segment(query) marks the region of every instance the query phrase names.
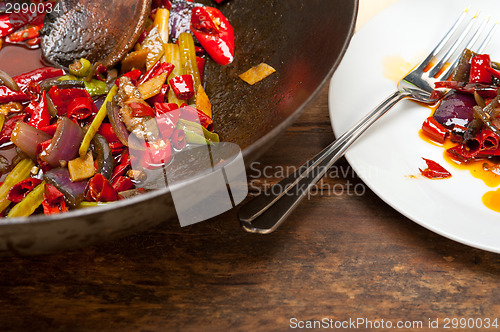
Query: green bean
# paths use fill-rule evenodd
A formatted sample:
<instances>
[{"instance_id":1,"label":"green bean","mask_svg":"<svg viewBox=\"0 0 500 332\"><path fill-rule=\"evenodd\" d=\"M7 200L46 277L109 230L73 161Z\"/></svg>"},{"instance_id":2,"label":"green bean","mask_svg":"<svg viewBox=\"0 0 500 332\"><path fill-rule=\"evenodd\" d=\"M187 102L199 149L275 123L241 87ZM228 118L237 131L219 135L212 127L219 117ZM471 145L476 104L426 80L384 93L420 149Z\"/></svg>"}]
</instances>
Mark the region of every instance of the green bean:
<instances>
[{"instance_id":1,"label":"green bean","mask_svg":"<svg viewBox=\"0 0 500 332\"><path fill-rule=\"evenodd\" d=\"M13 207L8 213L7 217L25 217L29 216L34 213L34 212L42 203L44 198L43 196L45 189L45 181L43 181L31 191L28 194L24 199Z\"/></svg>"},{"instance_id":2,"label":"green bean","mask_svg":"<svg viewBox=\"0 0 500 332\"><path fill-rule=\"evenodd\" d=\"M7 200L7 196L9 191L14 185L30 176L31 169L35 166L34 162L30 159L23 159L15 166L13 170L9 173L0 187L0 212L4 211L8 207L11 202Z\"/></svg>"},{"instance_id":3,"label":"green bean","mask_svg":"<svg viewBox=\"0 0 500 332\"><path fill-rule=\"evenodd\" d=\"M69 72L73 75L80 77L86 77L92 68L92 64L87 59L81 58L83 59L77 60L72 64L69 67Z\"/></svg>"},{"instance_id":4,"label":"green bean","mask_svg":"<svg viewBox=\"0 0 500 332\"><path fill-rule=\"evenodd\" d=\"M91 142L95 134L98 130L107 114L106 106L112 99L116 94L117 90L117 86L113 85L106 98L85 134L79 149L79 155L83 157L86 155Z\"/></svg>"}]
</instances>

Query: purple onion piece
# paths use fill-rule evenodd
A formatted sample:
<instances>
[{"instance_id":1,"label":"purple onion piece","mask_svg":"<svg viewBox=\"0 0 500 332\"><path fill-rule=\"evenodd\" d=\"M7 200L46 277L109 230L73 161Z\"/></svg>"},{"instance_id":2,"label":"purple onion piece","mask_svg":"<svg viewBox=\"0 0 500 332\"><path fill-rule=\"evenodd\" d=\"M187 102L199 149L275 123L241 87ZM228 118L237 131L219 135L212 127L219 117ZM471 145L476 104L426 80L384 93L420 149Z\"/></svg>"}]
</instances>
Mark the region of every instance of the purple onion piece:
<instances>
[{"instance_id":1,"label":"purple onion piece","mask_svg":"<svg viewBox=\"0 0 500 332\"><path fill-rule=\"evenodd\" d=\"M477 103L472 95L455 92L446 96L440 103L433 116L439 123L448 128L452 128L456 125L467 127L469 123L473 120L473 108Z\"/></svg>"},{"instance_id":2,"label":"purple onion piece","mask_svg":"<svg viewBox=\"0 0 500 332\"><path fill-rule=\"evenodd\" d=\"M170 15L169 22L169 29L170 33L169 36L173 43L177 40L180 33L185 32L191 33L190 26L192 9L196 7L202 7L205 5L198 3L193 3L185 1L171 1Z\"/></svg>"},{"instance_id":3,"label":"purple onion piece","mask_svg":"<svg viewBox=\"0 0 500 332\"><path fill-rule=\"evenodd\" d=\"M75 207L79 205L84 199L85 190L88 182L88 180L78 181L74 182L71 180L69 172L67 168L55 168L48 171L44 174L44 180L48 183L55 186L60 192L64 194L66 200L71 206Z\"/></svg>"},{"instance_id":4,"label":"purple onion piece","mask_svg":"<svg viewBox=\"0 0 500 332\"><path fill-rule=\"evenodd\" d=\"M23 122L19 121L14 128L11 137L11 141L21 150L32 159L36 161L36 151L38 144L48 140L52 137L46 133Z\"/></svg>"},{"instance_id":5,"label":"purple onion piece","mask_svg":"<svg viewBox=\"0 0 500 332\"><path fill-rule=\"evenodd\" d=\"M40 158L53 167L57 167L61 166L61 162L66 162L75 158L78 156L78 150L84 136L83 130L75 123L66 117L59 118L56 131L52 140L48 147L40 153Z\"/></svg>"}]
</instances>

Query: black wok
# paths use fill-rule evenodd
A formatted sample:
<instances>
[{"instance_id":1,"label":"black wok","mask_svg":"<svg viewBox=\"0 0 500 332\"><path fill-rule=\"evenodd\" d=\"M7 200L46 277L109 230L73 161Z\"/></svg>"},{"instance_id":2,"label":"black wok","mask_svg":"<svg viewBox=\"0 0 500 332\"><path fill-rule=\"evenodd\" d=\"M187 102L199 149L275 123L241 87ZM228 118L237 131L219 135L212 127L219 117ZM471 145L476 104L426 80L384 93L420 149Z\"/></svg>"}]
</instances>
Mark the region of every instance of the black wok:
<instances>
[{"instance_id":1,"label":"black wok","mask_svg":"<svg viewBox=\"0 0 500 332\"><path fill-rule=\"evenodd\" d=\"M241 147L246 165L257 158L270 144L281 133L293 122L315 96L322 85L327 82L343 55L353 33L358 4L358 0L230 0L219 7L232 23L236 34L236 47L235 60L230 66L222 67L209 61L206 70L206 89L214 106L214 117L215 129L224 141L236 143ZM0 225L0 254L37 254L79 247L113 239L146 229L162 222L177 222L171 197L165 188L107 206L73 211L60 215L46 216L40 215L27 218L3 219ZM266 62L276 68L276 73L252 87L239 79L237 75L262 62ZM200 1L214 7L214 1Z\"/></svg>"}]
</instances>

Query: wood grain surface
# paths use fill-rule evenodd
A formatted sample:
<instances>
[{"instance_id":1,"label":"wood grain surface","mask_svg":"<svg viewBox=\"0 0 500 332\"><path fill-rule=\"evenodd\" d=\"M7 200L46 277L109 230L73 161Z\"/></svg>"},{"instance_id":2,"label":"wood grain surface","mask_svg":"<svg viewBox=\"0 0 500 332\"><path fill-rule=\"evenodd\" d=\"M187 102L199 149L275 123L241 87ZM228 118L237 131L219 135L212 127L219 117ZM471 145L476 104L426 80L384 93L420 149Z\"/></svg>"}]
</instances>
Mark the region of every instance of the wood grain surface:
<instances>
[{"instance_id":1,"label":"wood grain surface","mask_svg":"<svg viewBox=\"0 0 500 332\"><path fill-rule=\"evenodd\" d=\"M500 256L462 245L435 234L408 220L383 202L360 181L343 158L315 191L275 233L263 236L245 233L240 227L234 210L208 221L182 229L177 223L165 223L155 229L110 243L74 251L45 256L1 258L0 289L0 331L281 331L293 328L293 318L303 322L326 318L338 321L365 319L371 321L373 330L381 321L395 323L399 321L422 322L421 332L429 330L429 319L443 327L447 317L497 318L500 314L499 297ZM289 166L297 166L329 143L333 137L328 116L326 87L317 100L262 158L248 172L253 192L261 190L280 176L264 179L262 172L267 167L266 175ZM350 195L346 188L357 186L365 191ZM360 325L361 331L371 325Z\"/></svg>"}]
</instances>

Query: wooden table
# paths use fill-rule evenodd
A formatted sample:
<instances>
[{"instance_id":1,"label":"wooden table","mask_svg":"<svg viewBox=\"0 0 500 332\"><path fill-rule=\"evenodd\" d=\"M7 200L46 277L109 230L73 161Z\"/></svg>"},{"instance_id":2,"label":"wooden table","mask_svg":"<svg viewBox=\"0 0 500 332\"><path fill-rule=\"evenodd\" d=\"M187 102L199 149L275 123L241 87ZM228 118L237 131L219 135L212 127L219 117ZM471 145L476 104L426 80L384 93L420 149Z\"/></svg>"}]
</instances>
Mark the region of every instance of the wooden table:
<instances>
[{"instance_id":1,"label":"wooden table","mask_svg":"<svg viewBox=\"0 0 500 332\"><path fill-rule=\"evenodd\" d=\"M207 222L183 228L176 223L168 223L144 233L101 245L49 256L0 258L0 331L280 331L326 318L323 322L327 326L353 327L356 321L360 329L395 326L398 322L426 330L437 323L443 328L447 318L489 318L491 325L500 314L499 298L500 256L462 245L428 231L399 214L370 191L353 172L346 160L342 159L312 194L293 214L277 232L265 236L245 233L240 227L234 210ZM298 166L330 142L333 137L328 115L326 86L318 98L274 146L252 166L248 174L253 192L261 190L281 176L287 166Z\"/></svg>"},{"instance_id":2,"label":"wooden table","mask_svg":"<svg viewBox=\"0 0 500 332\"><path fill-rule=\"evenodd\" d=\"M343 158L308 201L303 203L277 232L265 236L245 233L240 227L234 210L210 221L183 228L176 223L164 224L150 231L106 244L49 256L1 259L2 271L0 275L0 330L39 331L274 331L282 331L294 324L293 318L302 321L327 318L343 321L365 318L373 322L421 321L425 324L438 318L442 327L445 317L495 318L499 315L499 297L500 256L465 246L437 235L408 220L383 202L360 181ZM327 91L325 87L317 100L270 150L253 166L248 175L254 192L277 179L273 175L269 180L257 176L266 169L266 175L278 174L287 166L297 166L329 143L332 137L327 105ZM357 193L348 189L357 186Z\"/></svg>"}]
</instances>

